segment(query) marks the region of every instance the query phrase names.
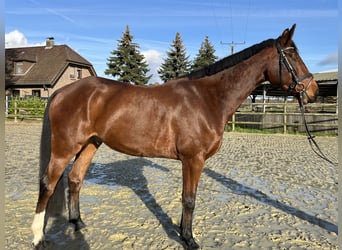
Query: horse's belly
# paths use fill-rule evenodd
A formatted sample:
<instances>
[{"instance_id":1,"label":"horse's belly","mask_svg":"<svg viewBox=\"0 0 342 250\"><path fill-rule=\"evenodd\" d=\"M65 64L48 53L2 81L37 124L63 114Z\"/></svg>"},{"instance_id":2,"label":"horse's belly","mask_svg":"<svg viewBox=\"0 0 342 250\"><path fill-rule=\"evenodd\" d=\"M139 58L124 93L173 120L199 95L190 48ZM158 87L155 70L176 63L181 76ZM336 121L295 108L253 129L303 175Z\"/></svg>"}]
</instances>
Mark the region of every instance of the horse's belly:
<instances>
[{"instance_id":1,"label":"horse's belly","mask_svg":"<svg viewBox=\"0 0 342 250\"><path fill-rule=\"evenodd\" d=\"M151 157L161 157L165 158L178 159L177 155L175 143L167 137L155 138L148 134L139 133L139 132L129 134L125 131L114 135L109 135L102 139L105 144L115 150L123 153L136 156Z\"/></svg>"}]
</instances>

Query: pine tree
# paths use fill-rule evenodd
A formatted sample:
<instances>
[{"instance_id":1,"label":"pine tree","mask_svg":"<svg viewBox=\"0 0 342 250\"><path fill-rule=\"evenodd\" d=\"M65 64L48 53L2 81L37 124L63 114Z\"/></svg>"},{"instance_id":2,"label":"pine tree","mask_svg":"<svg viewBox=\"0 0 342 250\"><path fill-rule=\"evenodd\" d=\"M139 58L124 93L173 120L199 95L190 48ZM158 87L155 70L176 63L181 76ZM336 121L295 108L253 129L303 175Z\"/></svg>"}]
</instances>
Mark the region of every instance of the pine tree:
<instances>
[{"instance_id":1,"label":"pine tree","mask_svg":"<svg viewBox=\"0 0 342 250\"><path fill-rule=\"evenodd\" d=\"M137 85L145 85L150 79L153 75L147 76L146 75L149 70L148 66L143 55L139 51L139 46L137 43L133 43L133 37L130 33L129 27L127 24L126 30L123 34L122 39L118 41L118 45L117 49L112 51L111 56L107 59L108 63L107 62L108 69L106 69L104 73L107 75L112 75L113 77L117 77L117 80L122 82L129 83Z\"/></svg>"},{"instance_id":2,"label":"pine tree","mask_svg":"<svg viewBox=\"0 0 342 250\"><path fill-rule=\"evenodd\" d=\"M159 68L158 73L161 79L165 82L171 79L187 74L189 71L190 64L189 60L189 56L186 55L186 51L183 42L179 33L177 31L176 36L176 37L171 46L171 48L167 53L167 57Z\"/></svg>"},{"instance_id":3,"label":"pine tree","mask_svg":"<svg viewBox=\"0 0 342 250\"><path fill-rule=\"evenodd\" d=\"M204 42L202 42L201 46L198 53L193 61L193 63L191 69L192 70L197 70L209 65L215 62L218 58L215 54L215 50L213 46L210 42L208 36L206 36Z\"/></svg>"}]
</instances>

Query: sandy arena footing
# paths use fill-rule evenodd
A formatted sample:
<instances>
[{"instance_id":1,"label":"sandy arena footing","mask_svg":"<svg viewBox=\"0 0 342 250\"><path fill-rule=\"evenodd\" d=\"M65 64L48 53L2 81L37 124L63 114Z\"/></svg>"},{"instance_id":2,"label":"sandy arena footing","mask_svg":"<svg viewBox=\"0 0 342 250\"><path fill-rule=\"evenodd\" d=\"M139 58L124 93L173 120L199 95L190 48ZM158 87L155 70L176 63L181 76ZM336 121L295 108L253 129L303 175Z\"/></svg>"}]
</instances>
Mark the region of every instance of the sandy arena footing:
<instances>
[{"instance_id":1,"label":"sandy arena footing","mask_svg":"<svg viewBox=\"0 0 342 250\"><path fill-rule=\"evenodd\" d=\"M225 133L222 147L216 155L208 160L201 178L198 190L193 228L195 238L203 249L337 249L337 167L318 158L311 150L305 136L247 134L243 133ZM133 157L116 152L102 145L94 158L81 191L80 205L83 220L88 226L76 234L67 220L67 213L58 219L49 219L46 229L47 249L92 249L149 249L183 249L183 244L179 237L178 227L181 213L181 165L179 161L165 159ZM41 127L41 123L5 123L5 240L5 249L31 249L32 233L30 229L38 196L39 147ZM337 161L337 137L317 137L317 141L330 160Z\"/></svg>"}]
</instances>

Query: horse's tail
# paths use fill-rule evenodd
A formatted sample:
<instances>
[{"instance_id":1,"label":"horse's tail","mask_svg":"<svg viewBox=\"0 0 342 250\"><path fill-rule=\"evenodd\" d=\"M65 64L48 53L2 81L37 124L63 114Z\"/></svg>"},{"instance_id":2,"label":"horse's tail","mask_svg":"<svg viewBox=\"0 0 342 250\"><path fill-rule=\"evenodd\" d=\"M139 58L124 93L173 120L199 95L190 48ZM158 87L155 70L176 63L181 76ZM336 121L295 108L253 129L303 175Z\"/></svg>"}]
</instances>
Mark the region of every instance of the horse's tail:
<instances>
[{"instance_id":1,"label":"horse's tail","mask_svg":"<svg viewBox=\"0 0 342 250\"><path fill-rule=\"evenodd\" d=\"M46 172L50 161L51 153L51 130L49 114L50 106L51 103L58 91L55 91L51 96L48 101L45 111L43 121L40 149L40 161L39 182L46 176ZM66 210L65 194L64 173L58 183L53 194L50 199L46 210L46 214L50 216L56 216L61 214Z\"/></svg>"}]
</instances>

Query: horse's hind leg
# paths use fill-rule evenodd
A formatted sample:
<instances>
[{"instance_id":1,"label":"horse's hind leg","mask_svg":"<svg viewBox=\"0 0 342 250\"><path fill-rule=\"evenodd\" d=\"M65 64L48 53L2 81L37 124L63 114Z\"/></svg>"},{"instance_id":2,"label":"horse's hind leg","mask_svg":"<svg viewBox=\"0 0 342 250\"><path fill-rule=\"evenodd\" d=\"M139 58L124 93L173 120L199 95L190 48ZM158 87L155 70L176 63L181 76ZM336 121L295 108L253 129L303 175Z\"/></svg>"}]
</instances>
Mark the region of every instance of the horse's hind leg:
<instances>
[{"instance_id":1,"label":"horse's hind leg","mask_svg":"<svg viewBox=\"0 0 342 250\"><path fill-rule=\"evenodd\" d=\"M47 170L43 174L40 180L39 196L36 208L36 213L31 227L34 235L34 238L32 243L35 247L40 243L42 243L44 238L44 231L46 211L47 206L50 199L55 190L56 185L62 176L69 161L71 160L72 156L68 157L58 158L53 154L51 154L51 158L48 165Z\"/></svg>"},{"instance_id":2,"label":"horse's hind leg","mask_svg":"<svg viewBox=\"0 0 342 250\"><path fill-rule=\"evenodd\" d=\"M69 221L75 225L75 231L76 231L86 226L81 219L79 205L79 195L82 184L86 173L93 157L101 143L97 138L92 138L90 142L86 145L76 157L75 161L71 170L68 177L69 189L69 200L68 204L69 208Z\"/></svg>"}]
</instances>

